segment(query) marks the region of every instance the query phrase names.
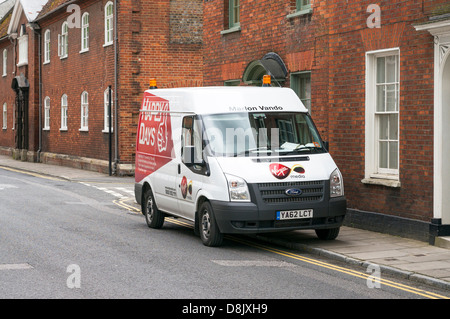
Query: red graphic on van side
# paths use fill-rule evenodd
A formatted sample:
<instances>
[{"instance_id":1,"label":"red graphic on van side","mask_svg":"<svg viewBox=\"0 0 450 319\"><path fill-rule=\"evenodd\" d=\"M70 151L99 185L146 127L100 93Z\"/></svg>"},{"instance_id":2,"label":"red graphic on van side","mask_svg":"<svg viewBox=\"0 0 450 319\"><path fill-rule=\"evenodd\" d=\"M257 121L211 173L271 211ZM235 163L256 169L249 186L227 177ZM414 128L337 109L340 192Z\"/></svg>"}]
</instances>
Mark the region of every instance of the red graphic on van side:
<instances>
[{"instance_id":1,"label":"red graphic on van side","mask_svg":"<svg viewBox=\"0 0 450 319\"><path fill-rule=\"evenodd\" d=\"M149 93L145 92L142 104L137 134L137 140L135 178L138 182L172 160L173 143L172 138L172 133L169 101Z\"/></svg>"}]
</instances>

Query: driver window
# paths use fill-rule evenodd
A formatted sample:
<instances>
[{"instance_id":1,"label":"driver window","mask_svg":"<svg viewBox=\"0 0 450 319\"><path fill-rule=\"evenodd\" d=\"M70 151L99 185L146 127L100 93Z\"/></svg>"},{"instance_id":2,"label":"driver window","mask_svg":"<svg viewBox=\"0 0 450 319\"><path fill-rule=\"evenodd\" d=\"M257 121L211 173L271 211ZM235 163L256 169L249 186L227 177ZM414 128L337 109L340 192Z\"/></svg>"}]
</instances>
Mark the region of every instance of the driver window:
<instances>
[{"instance_id":1,"label":"driver window","mask_svg":"<svg viewBox=\"0 0 450 319\"><path fill-rule=\"evenodd\" d=\"M181 152L182 156L186 150L186 147L193 147L194 155L194 163L202 163L202 136L201 131L202 133L200 122L196 117L191 116L183 117L182 132L182 136L181 140L182 146Z\"/></svg>"}]
</instances>

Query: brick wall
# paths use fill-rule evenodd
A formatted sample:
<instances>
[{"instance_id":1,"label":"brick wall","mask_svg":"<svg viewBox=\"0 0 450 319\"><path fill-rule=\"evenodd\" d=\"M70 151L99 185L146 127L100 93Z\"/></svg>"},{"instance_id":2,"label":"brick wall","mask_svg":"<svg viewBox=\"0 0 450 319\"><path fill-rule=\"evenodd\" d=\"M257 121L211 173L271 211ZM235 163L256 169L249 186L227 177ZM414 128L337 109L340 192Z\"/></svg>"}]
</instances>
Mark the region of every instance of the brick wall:
<instances>
[{"instance_id":1,"label":"brick wall","mask_svg":"<svg viewBox=\"0 0 450 319\"><path fill-rule=\"evenodd\" d=\"M61 59L58 55L58 35L61 34L62 25L70 15L65 8L48 16L40 21L42 36L41 42L44 47L44 33L50 29L51 41L51 51L50 63L42 65L42 106L46 97L50 97L50 129L42 132L43 151L47 152L107 160L108 156L108 134L103 133L104 127L104 93L110 84L114 86L114 46L104 46L104 7L107 1L96 1L91 0L79 2L82 14L89 12L89 51L81 54L81 28L69 28L68 58ZM84 91L88 92L89 102L89 115L88 132L80 131L81 123L81 95ZM64 93L68 98L68 117L67 130L61 130L61 99Z\"/></svg>"},{"instance_id":2,"label":"brick wall","mask_svg":"<svg viewBox=\"0 0 450 319\"><path fill-rule=\"evenodd\" d=\"M223 0L204 1L205 85L223 85L223 81L242 77L245 67L254 60L271 51L278 53L286 64L289 72L311 70L311 82L313 117L323 138L330 142L332 155L344 176L346 194L349 208L426 221L432 218L433 196L433 38L426 32L416 32L413 25L427 20L429 15L448 10L448 1L436 0L415 1L411 0L395 1L385 0L377 2L381 9L382 29L368 29L366 21L370 14L365 11L373 1L317 1L312 0L313 14L286 18L295 8L295 1L241 0L241 31L227 34L220 34L226 27L224 20L227 9ZM400 188L362 184L365 168L365 71L366 51L400 48ZM284 86L290 86L289 74Z\"/></svg>"},{"instance_id":3,"label":"brick wall","mask_svg":"<svg viewBox=\"0 0 450 319\"><path fill-rule=\"evenodd\" d=\"M14 48L8 38L0 42L0 146L5 147L14 147L13 113L15 100L11 86L12 81L13 77L14 67ZM3 77L3 52L6 48L7 52L7 76ZM7 105L7 128L3 130L3 106L5 102Z\"/></svg>"},{"instance_id":4,"label":"brick wall","mask_svg":"<svg viewBox=\"0 0 450 319\"><path fill-rule=\"evenodd\" d=\"M138 116L144 90L148 89L150 78L157 78L158 88L201 86L203 82L202 34L201 32L203 24L202 13L202 0L167 0L158 2L138 0L136 1L121 1L119 8L119 28L120 50L119 54L120 64L119 76L120 80L120 146L121 162L128 163L134 163L134 159ZM179 30L186 30L181 34Z\"/></svg>"}]
</instances>

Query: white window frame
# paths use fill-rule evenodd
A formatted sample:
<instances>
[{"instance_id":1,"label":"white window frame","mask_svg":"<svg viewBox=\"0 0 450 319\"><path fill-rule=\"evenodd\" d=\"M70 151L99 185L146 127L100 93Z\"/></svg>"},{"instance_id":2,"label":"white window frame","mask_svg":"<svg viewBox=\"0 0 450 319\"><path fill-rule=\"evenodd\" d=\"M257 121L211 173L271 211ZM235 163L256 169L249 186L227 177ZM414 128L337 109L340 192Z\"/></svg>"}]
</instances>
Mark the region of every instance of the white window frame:
<instances>
[{"instance_id":1,"label":"white window frame","mask_svg":"<svg viewBox=\"0 0 450 319\"><path fill-rule=\"evenodd\" d=\"M114 3L110 1L105 5L104 15L105 14L104 19L105 17L105 42L104 47L111 45L114 43ZM109 14L108 12L109 8L111 8L111 12Z\"/></svg>"},{"instance_id":2,"label":"white window frame","mask_svg":"<svg viewBox=\"0 0 450 319\"><path fill-rule=\"evenodd\" d=\"M89 25L89 21L90 17L88 12L87 12L83 14L82 18L81 37L81 49L80 53L86 52L89 51L89 30L90 32Z\"/></svg>"},{"instance_id":3,"label":"white window frame","mask_svg":"<svg viewBox=\"0 0 450 319\"><path fill-rule=\"evenodd\" d=\"M50 52L51 48L50 46L51 44L50 40L51 38L51 32L50 30L46 30L44 34L44 64L46 64L50 63L51 51Z\"/></svg>"},{"instance_id":4,"label":"white window frame","mask_svg":"<svg viewBox=\"0 0 450 319\"><path fill-rule=\"evenodd\" d=\"M109 133L109 118L108 114L109 102L109 88L107 88L104 92L104 128L102 132L105 133ZM111 132L113 132L113 126L114 127L113 123L114 117L114 100L112 97L111 102L111 121L112 125ZM114 94L113 96L113 90L111 90L111 94L113 98Z\"/></svg>"},{"instance_id":5,"label":"white window frame","mask_svg":"<svg viewBox=\"0 0 450 319\"><path fill-rule=\"evenodd\" d=\"M3 105L2 116L3 117L2 120L2 127L5 131L7 128L7 104L6 101Z\"/></svg>"},{"instance_id":6,"label":"white window frame","mask_svg":"<svg viewBox=\"0 0 450 319\"><path fill-rule=\"evenodd\" d=\"M3 51L2 58L3 62L3 66L2 70L3 68L2 76L5 77L7 76L7 49L4 49Z\"/></svg>"},{"instance_id":7,"label":"white window frame","mask_svg":"<svg viewBox=\"0 0 450 319\"><path fill-rule=\"evenodd\" d=\"M394 187L400 187L400 120L400 113L401 109L400 100L400 85L401 81L400 66L400 48L393 48L391 49L379 50L366 52L366 93L365 108L366 106L365 123L365 177L362 183L375 184L379 184ZM396 96L397 110L390 112L377 112L377 58L388 56L398 56L397 72L398 77L396 82L398 89ZM379 143L380 131L379 115L384 115L387 114L398 114L398 119L397 128L398 132L397 163L397 169L388 169L379 167Z\"/></svg>"},{"instance_id":8,"label":"white window frame","mask_svg":"<svg viewBox=\"0 0 450 319\"><path fill-rule=\"evenodd\" d=\"M47 96L44 100L44 125L43 130L50 130L50 98Z\"/></svg>"},{"instance_id":9,"label":"white window frame","mask_svg":"<svg viewBox=\"0 0 450 319\"><path fill-rule=\"evenodd\" d=\"M62 24L61 30L61 34L58 35L58 55L60 59L64 59L68 57L68 23L67 21Z\"/></svg>"},{"instance_id":10,"label":"white window frame","mask_svg":"<svg viewBox=\"0 0 450 319\"><path fill-rule=\"evenodd\" d=\"M81 118L80 131L88 131L89 113L89 97L88 92L84 91L81 95Z\"/></svg>"},{"instance_id":11,"label":"white window frame","mask_svg":"<svg viewBox=\"0 0 450 319\"><path fill-rule=\"evenodd\" d=\"M68 129L68 98L66 94L64 94L61 98L61 126L60 131L67 131Z\"/></svg>"}]
</instances>

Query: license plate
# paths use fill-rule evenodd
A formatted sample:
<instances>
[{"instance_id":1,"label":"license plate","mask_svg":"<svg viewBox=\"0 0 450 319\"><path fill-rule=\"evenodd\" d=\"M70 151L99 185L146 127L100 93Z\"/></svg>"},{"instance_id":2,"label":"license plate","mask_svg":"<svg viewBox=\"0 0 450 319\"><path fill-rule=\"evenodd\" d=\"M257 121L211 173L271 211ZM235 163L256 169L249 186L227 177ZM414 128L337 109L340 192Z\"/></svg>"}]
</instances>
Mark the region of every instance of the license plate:
<instances>
[{"instance_id":1,"label":"license plate","mask_svg":"<svg viewBox=\"0 0 450 319\"><path fill-rule=\"evenodd\" d=\"M281 211L277 211L276 221L277 220L298 219L311 218L313 217L313 209L308 209L304 210L297 210Z\"/></svg>"}]
</instances>

